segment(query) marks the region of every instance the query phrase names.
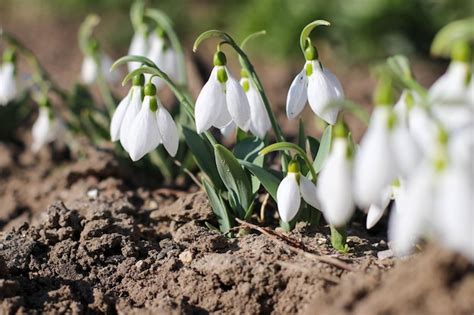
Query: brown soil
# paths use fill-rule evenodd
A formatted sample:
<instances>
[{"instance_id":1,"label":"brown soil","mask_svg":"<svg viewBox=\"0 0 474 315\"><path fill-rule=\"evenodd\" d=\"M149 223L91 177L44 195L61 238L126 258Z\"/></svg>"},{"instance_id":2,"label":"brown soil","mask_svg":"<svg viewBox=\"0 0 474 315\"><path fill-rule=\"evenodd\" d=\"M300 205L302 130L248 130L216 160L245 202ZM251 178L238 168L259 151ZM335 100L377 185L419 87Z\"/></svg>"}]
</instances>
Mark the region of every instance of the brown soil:
<instances>
[{"instance_id":1,"label":"brown soil","mask_svg":"<svg viewBox=\"0 0 474 315\"><path fill-rule=\"evenodd\" d=\"M0 234L0 313L62 313L85 314L95 313L146 314L269 314L472 314L474 310L474 267L461 257L429 244L423 251L405 260L377 258L377 253L385 251L388 247L383 237L366 233L356 221L349 232L350 253L345 255L335 253L330 246L326 227L316 229L301 225L283 241L252 231L241 237L230 239L208 229L204 223L212 220L212 213L203 192L187 193L164 188L156 189L136 188L127 179L127 173L108 151L90 149L85 159L75 162L64 159L50 163L51 158L45 149L38 158L11 146L1 145L0 150L0 214L3 230ZM327 257L349 264L351 271L326 261ZM267 209L268 216L275 210Z\"/></svg>"}]
</instances>

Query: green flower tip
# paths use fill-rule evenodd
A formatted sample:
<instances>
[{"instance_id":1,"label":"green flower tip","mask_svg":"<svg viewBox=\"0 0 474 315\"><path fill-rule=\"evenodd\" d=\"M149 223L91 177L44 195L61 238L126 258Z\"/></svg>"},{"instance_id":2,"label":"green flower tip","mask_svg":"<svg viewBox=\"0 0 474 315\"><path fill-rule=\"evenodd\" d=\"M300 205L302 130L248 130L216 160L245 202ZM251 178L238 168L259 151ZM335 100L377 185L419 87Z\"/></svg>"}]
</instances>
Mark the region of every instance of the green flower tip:
<instances>
[{"instance_id":1,"label":"green flower tip","mask_svg":"<svg viewBox=\"0 0 474 315\"><path fill-rule=\"evenodd\" d=\"M306 47L305 52L305 59L309 61L310 61L318 59L319 55L317 50L315 46L311 44L310 44Z\"/></svg>"},{"instance_id":2,"label":"green flower tip","mask_svg":"<svg viewBox=\"0 0 474 315\"><path fill-rule=\"evenodd\" d=\"M144 92L145 96L155 96L156 94L156 88L154 84L152 83L148 83L145 85Z\"/></svg>"},{"instance_id":3,"label":"green flower tip","mask_svg":"<svg viewBox=\"0 0 474 315\"><path fill-rule=\"evenodd\" d=\"M348 130L347 126L345 125L344 121L340 120L338 120L338 121L334 127L333 132L334 137L337 138L344 138L347 136Z\"/></svg>"},{"instance_id":4,"label":"green flower tip","mask_svg":"<svg viewBox=\"0 0 474 315\"><path fill-rule=\"evenodd\" d=\"M227 60L225 55L222 51L218 51L214 54L213 61L214 66L224 66L227 64Z\"/></svg>"},{"instance_id":5,"label":"green flower tip","mask_svg":"<svg viewBox=\"0 0 474 315\"><path fill-rule=\"evenodd\" d=\"M228 76L226 71L224 67L223 66L219 66L219 68L217 72L217 79L220 83L224 83L228 80Z\"/></svg>"},{"instance_id":6,"label":"green flower tip","mask_svg":"<svg viewBox=\"0 0 474 315\"><path fill-rule=\"evenodd\" d=\"M288 167L288 173L295 173L299 174L300 172L300 170L298 162L296 160L292 160L289 164Z\"/></svg>"},{"instance_id":7,"label":"green flower tip","mask_svg":"<svg viewBox=\"0 0 474 315\"><path fill-rule=\"evenodd\" d=\"M466 63L469 62L470 58L471 51L470 47L468 43L464 41L460 42L457 42L453 47L451 53L452 60Z\"/></svg>"},{"instance_id":8,"label":"green flower tip","mask_svg":"<svg viewBox=\"0 0 474 315\"><path fill-rule=\"evenodd\" d=\"M438 131L438 139L439 143L443 145L447 144L448 140L448 134L446 130L444 128L440 127Z\"/></svg>"},{"instance_id":9,"label":"green flower tip","mask_svg":"<svg viewBox=\"0 0 474 315\"><path fill-rule=\"evenodd\" d=\"M247 78L244 78L242 81L242 87L244 91L244 92L248 92L250 87L249 84L249 82Z\"/></svg>"},{"instance_id":10,"label":"green flower tip","mask_svg":"<svg viewBox=\"0 0 474 315\"><path fill-rule=\"evenodd\" d=\"M384 77L379 81L375 91L374 94L374 104L377 106L385 106L390 105L394 103L394 96L392 84L391 79L387 78L389 77Z\"/></svg>"},{"instance_id":11,"label":"green flower tip","mask_svg":"<svg viewBox=\"0 0 474 315\"><path fill-rule=\"evenodd\" d=\"M150 102L149 107L152 112L156 112L158 108L157 98L154 96L153 95L150 99Z\"/></svg>"},{"instance_id":12,"label":"green flower tip","mask_svg":"<svg viewBox=\"0 0 474 315\"><path fill-rule=\"evenodd\" d=\"M145 78L143 74L139 74L139 75L134 76L132 80L132 84L135 86L143 86L145 82Z\"/></svg>"},{"instance_id":13,"label":"green flower tip","mask_svg":"<svg viewBox=\"0 0 474 315\"><path fill-rule=\"evenodd\" d=\"M7 49L6 49L3 55L3 62L8 63L14 63L16 60L16 52L14 48L9 48Z\"/></svg>"}]
</instances>

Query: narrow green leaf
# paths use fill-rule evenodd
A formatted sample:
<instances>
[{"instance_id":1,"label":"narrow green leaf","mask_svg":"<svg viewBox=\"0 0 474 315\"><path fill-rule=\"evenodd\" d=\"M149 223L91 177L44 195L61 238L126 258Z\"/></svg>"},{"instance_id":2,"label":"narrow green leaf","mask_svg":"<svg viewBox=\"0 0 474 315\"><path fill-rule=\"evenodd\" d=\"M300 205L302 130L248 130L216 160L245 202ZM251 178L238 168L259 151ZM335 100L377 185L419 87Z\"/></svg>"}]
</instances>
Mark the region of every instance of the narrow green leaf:
<instances>
[{"instance_id":1,"label":"narrow green leaf","mask_svg":"<svg viewBox=\"0 0 474 315\"><path fill-rule=\"evenodd\" d=\"M298 142L298 145L304 150L306 150L306 138L304 124L301 118L299 121Z\"/></svg>"},{"instance_id":2,"label":"narrow green leaf","mask_svg":"<svg viewBox=\"0 0 474 315\"><path fill-rule=\"evenodd\" d=\"M283 174L279 173L280 177L279 177L274 173L270 172L263 168L250 162L243 160L239 160L240 164L250 171L254 176L258 178L265 189L276 202L276 195L278 187L283 177Z\"/></svg>"},{"instance_id":3,"label":"narrow green leaf","mask_svg":"<svg viewBox=\"0 0 474 315\"><path fill-rule=\"evenodd\" d=\"M227 233L231 229L232 225L231 219L228 212L227 208L224 202L220 196L216 192L209 182L205 179L203 179L203 185L207 194L213 211L217 218L219 224L219 228L222 233Z\"/></svg>"},{"instance_id":4,"label":"narrow green leaf","mask_svg":"<svg viewBox=\"0 0 474 315\"><path fill-rule=\"evenodd\" d=\"M236 210L240 218L244 218L247 210L250 206L253 200L252 187L249 176L248 176L231 151L219 144L214 145L215 160L218 172L222 181L230 193L234 197L234 201L238 203L236 205L237 209Z\"/></svg>"},{"instance_id":5,"label":"narrow green leaf","mask_svg":"<svg viewBox=\"0 0 474 315\"><path fill-rule=\"evenodd\" d=\"M320 146L320 141L317 139L313 137L309 136L307 136L307 141L309 146L310 154L311 152L311 157L314 159L316 156Z\"/></svg>"},{"instance_id":6,"label":"narrow green leaf","mask_svg":"<svg viewBox=\"0 0 474 315\"><path fill-rule=\"evenodd\" d=\"M248 137L241 141L236 144L233 151L236 158L247 161L259 166L263 166L264 161L264 157L258 154L260 150L264 148L264 142L257 137ZM258 178L254 176L251 176L252 188L252 193L255 194L260 187L260 182Z\"/></svg>"},{"instance_id":7,"label":"narrow green leaf","mask_svg":"<svg viewBox=\"0 0 474 315\"><path fill-rule=\"evenodd\" d=\"M319 149L315 159L313 163L313 166L317 174L318 173L319 173L323 166L330 152L330 148L332 140L332 125L328 125L330 126L327 126L322 136Z\"/></svg>"},{"instance_id":8,"label":"narrow green leaf","mask_svg":"<svg viewBox=\"0 0 474 315\"><path fill-rule=\"evenodd\" d=\"M203 139L193 130L187 127L183 126L183 133L184 139L187 145L193 154L196 162L199 167L210 179L216 188L220 189L224 186L220 178L217 168L215 164L215 158L214 153L208 143Z\"/></svg>"}]
</instances>

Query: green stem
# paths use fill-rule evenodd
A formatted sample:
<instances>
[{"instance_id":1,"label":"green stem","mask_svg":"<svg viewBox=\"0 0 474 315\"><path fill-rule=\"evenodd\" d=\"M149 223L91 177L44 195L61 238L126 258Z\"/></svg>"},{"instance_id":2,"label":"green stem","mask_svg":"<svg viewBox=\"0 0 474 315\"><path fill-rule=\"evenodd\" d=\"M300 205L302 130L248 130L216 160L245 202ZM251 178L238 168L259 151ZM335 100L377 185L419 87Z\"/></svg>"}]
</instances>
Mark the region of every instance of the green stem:
<instances>
[{"instance_id":1,"label":"green stem","mask_svg":"<svg viewBox=\"0 0 474 315\"><path fill-rule=\"evenodd\" d=\"M260 155L264 155L274 151L289 150L293 150L297 152L303 159L309 169L314 183L316 182L317 175L312 163L308 157L305 151L299 146L295 144L288 142L279 142L268 146L263 149L259 152Z\"/></svg>"},{"instance_id":2,"label":"green stem","mask_svg":"<svg viewBox=\"0 0 474 315\"><path fill-rule=\"evenodd\" d=\"M346 227L339 227L337 228L332 225L330 226L331 234L331 243L333 247L334 248L339 251L345 253L348 251L348 247L346 243L347 238L347 234Z\"/></svg>"}]
</instances>

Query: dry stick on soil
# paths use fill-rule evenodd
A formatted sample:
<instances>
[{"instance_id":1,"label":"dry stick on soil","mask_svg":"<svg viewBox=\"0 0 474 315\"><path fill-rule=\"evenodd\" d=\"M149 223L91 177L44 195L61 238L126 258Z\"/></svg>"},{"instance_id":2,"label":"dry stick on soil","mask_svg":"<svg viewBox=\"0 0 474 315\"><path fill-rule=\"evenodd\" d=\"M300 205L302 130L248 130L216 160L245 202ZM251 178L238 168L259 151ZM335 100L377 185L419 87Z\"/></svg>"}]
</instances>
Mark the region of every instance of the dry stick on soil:
<instances>
[{"instance_id":1,"label":"dry stick on soil","mask_svg":"<svg viewBox=\"0 0 474 315\"><path fill-rule=\"evenodd\" d=\"M329 264L344 270L350 271L354 271L354 268L348 264L334 258L326 256L322 256L311 253L304 250L304 245L295 240L285 236L250 223L237 218L235 220L240 224L254 230L258 231L263 234L267 236L271 239L285 246L291 251L295 253L304 255L306 258L318 260L318 261Z\"/></svg>"},{"instance_id":2,"label":"dry stick on soil","mask_svg":"<svg viewBox=\"0 0 474 315\"><path fill-rule=\"evenodd\" d=\"M174 164L182 168L185 173L196 183L201 190L203 190L204 189L201 183L200 182L194 175L190 170L182 166L182 163L177 160L173 160Z\"/></svg>"}]
</instances>

